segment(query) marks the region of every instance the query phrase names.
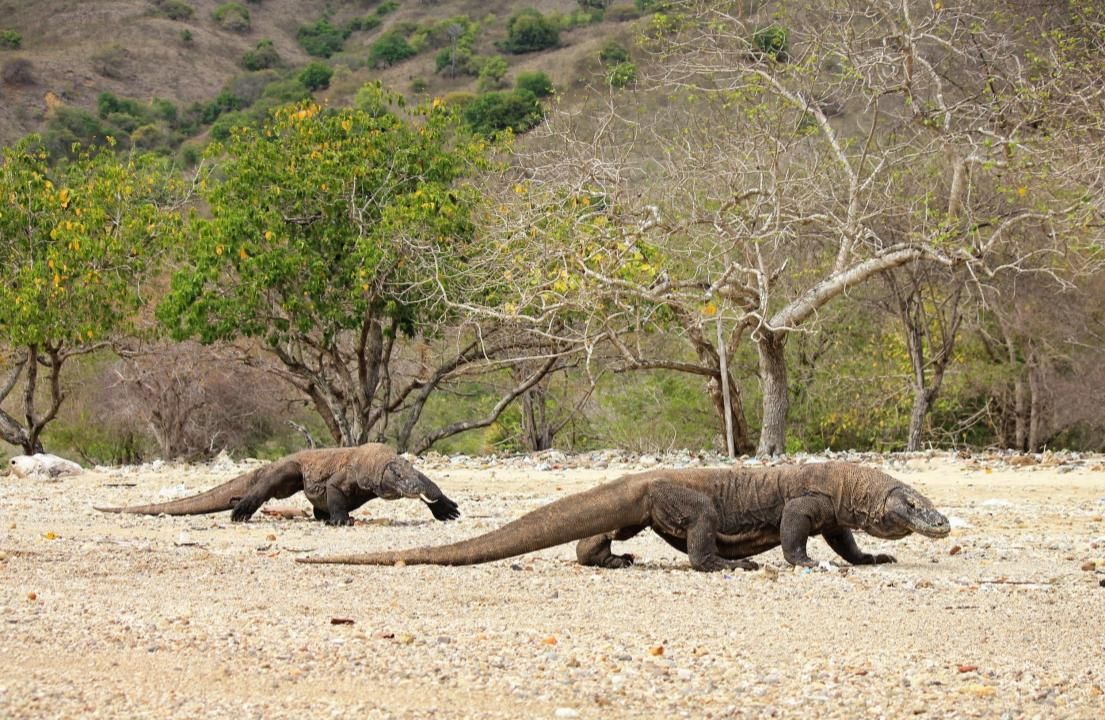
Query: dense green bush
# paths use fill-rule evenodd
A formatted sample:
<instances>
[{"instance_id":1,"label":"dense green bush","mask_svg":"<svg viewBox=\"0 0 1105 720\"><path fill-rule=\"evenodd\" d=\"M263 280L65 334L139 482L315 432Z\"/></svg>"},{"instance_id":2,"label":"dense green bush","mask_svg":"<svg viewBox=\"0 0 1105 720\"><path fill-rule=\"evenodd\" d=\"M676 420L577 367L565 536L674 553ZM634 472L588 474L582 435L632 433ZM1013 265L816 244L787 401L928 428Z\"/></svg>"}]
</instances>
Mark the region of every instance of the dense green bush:
<instances>
[{"instance_id":1,"label":"dense green bush","mask_svg":"<svg viewBox=\"0 0 1105 720\"><path fill-rule=\"evenodd\" d=\"M529 72L523 72L518 74L515 84L516 90L523 90L531 92L536 98L543 98L552 95L554 88L550 78L546 73L539 71L533 71Z\"/></svg>"},{"instance_id":2,"label":"dense green bush","mask_svg":"<svg viewBox=\"0 0 1105 720\"><path fill-rule=\"evenodd\" d=\"M486 135L509 129L518 133L526 131L536 125L542 119L542 108L535 95L531 92L524 90L492 92L480 94L464 106L462 117L474 131Z\"/></svg>"},{"instance_id":3,"label":"dense green bush","mask_svg":"<svg viewBox=\"0 0 1105 720\"><path fill-rule=\"evenodd\" d=\"M268 105L283 104L305 100L310 97L310 92L305 84L299 78L289 78L271 82L265 89L262 95L262 100L269 101Z\"/></svg>"},{"instance_id":4,"label":"dense green bush","mask_svg":"<svg viewBox=\"0 0 1105 720\"><path fill-rule=\"evenodd\" d=\"M253 125L255 121L253 117L248 113L239 111L223 113L212 125L210 129L210 135L214 140L223 141L230 137L231 132L234 128Z\"/></svg>"},{"instance_id":5,"label":"dense green bush","mask_svg":"<svg viewBox=\"0 0 1105 720\"><path fill-rule=\"evenodd\" d=\"M475 55L467 48L457 48L447 47L441 49L435 57L435 72L450 77L458 75L479 75L479 67L482 67L483 58Z\"/></svg>"},{"instance_id":6,"label":"dense green bush","mask_svg":"<svg viewBox=\"0 0 1105 720\"><path fill-rule=\"evenodd\" d=\"M75 142L84 147L104 146L109 143L108 137L114 137L112 130L95 115L84 109L67 106L56 108L46 127L43 137L43 144L53 157L69 157Z\"/></svg>"},{"instance_id":7,"label":"dense green bush","mask_svg":"<svg viewBox=\"0 0 1105 720\"><path fill-rule=\"evenodd\" d=\"M409 43L401 32L393 30L382 35L370 46L369 57L369 64L373 67L388 66L393 65L418 53Z\"/></svg>"},{"instance_id":8,"label":"dense green bush","mask_svg":"<svg viewBox=\"0 0 1105 720\"><path fill-rule=\"evenodd\" d=\"M466 15L459 15L428 23L415 29L408 39L412 46L420 51L426 49L436 49L454 46L471 50L479 31L479 23L472 20Z\"/></svg>"},{"instance_id":9,"label":"dense green bush","mask_svg":"<svg viewBox=\"0 0 1105 720\"><path fill-rule=\"evenodd\" d=\"M787 62L789 58L788 51L788 33L784 27L777 25L770 25L757 30L753 36L753 44L761 54L779 62Z\"/></svg>"},{"instance_id":10,"label":"dense green bush","mask_svg":"<svg viewBox=\"0 0 1105 720\"><path fill-rule=\"evenodd\" d=\"M377 16L384 16L393 12L398 9L400 4L395 0L386 0L376 7L375 12Z\"/></svg>"},{"instance_id":11,"label":"dense green bush","mask_svg":"<svg viewBox=\"0 0 1105 720\"><path fill-rule=\"evenodd\" d=\"M242 33L249 31L251 24L250 11L244 6L237 2L228 2L217 6L212 13L212 18L222 29Z\"/></svg>"},{"instance_id":12,"label":"dense green bush","mask_svg":"<svg viewBox=\"0 0 1105 720\"><path fill-rule=\"evenodd\" d=\"M369 15L361 18L357 18L349 21L344 27L349 33L361 31L370 31L381 25L382 21L379 15Z\"/></svg>"},{"instance_id":13,"label":"dense green bush","mask_svg":"<svg viewBox=\"0 0 1105 720\"><path fill-rule=\"evenodd\" d=\"M607 82L613 89L621 89L635 82L637 77L636 66L630 62L623 62L611 67L607 74Z\"/></svg>"},{"instance_id":14,"label":"dense green bush","mask_svg":"<svg viewBox=\"0 0 1105 720\"><path fill-rule=\"evenodd\" d=\"M312 62L302 69L296 77L305 87L312 91L328 88L333 73L333 69L325 63L319 62Z\"/></svg>"},{"instance_id":15,"label":"dense green bush","mask_svg":"<svg viewBox=\"0 0 1105 720\"><path fill-rule=\"evenodd\" d=\"M615 40L609 40L599 52L599 58L602 63L607 65L620 63L629 61L630 56L628 50L619 42Z\"/></svg>"},{"instance_id":16,"label":"dense green bush","mask_svg":"<svg viewBox=\"0 0 1105 720\"><path fill-rule=\"evenodd\" d=\"M8 29L6 30L0 30L0 49L17 49L21 47L22 40L22 36L18 31Z\"/></svg>"},{"instance_id":17,"label":"dense green bush","mask_svg":"<svg viewBox=\"0 0 1105 720\"><path fill-rule=\"evenodd\" d=\"M313 24L300 27L297 31L297 40L302 48L311 56L327 58L340 51L353 30L348 26L339 27L332 24L328 17L323 17Z\"/></svg>"},{"instance_id":18,"label":"dense green bush","mask_svg":"<svg viewBox=\"0 0 1105 720\"><path fill-rule=\"evenodd\" d=\"M559 26L536 10L530 8L518 12L509 19L507 25L508 37L501 45L502 49L508 52L516 54L538 51L554 47L559 44Z\"/></svg>"},{"instance_id":19,"label":"dense green bush","mask_svg":"<svg viewBox=\"0 0 1105 720\"><path fill-rule=\"evenodd\" d=\"M245 52L240 61L240 65L247 70L253 71L277 67L282 64L282 60L272 41L268 39L263 39L257 43L255 49Z\"/></svg>"},{"instance_id":20,"label":"dense green bush","mask_svg":"<svg viewBox=\"0 0 1105 720\"><path fill-rule=\"evenodd\" d=\"M154 0L154 14L166 17L173 20L186 20L192 18L194 14L194 10L192 6L181 0Z\"/></svg>"},{"instance_id":21,"label":"dense green bush","mask_svg":"<svg viewBox=\"0 0 1105 720\"><path fill-rule=\"evenodd\" d=\"M502 56L493 56L485 59L481 66L479 73L479 80L478 87L481 92L497 89L502 87L508 67L507 61Z\"/></svg>"}]
</instances>

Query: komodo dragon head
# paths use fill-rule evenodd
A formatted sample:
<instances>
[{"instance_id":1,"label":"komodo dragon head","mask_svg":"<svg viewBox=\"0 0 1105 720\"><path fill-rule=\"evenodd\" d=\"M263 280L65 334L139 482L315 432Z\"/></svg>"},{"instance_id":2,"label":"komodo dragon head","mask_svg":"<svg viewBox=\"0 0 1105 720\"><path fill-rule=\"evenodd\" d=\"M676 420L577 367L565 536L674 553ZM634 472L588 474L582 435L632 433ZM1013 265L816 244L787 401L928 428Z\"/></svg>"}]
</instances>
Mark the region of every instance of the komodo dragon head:
<instances>
[{"instance_id":1,"label":"komodo dragon head","mask_svg":"<svg viewBox=\"0 0 1105 720\"><path fill-rule=\"evenodd\" d=\"M444 521L453 520L460 516L457 504L444 495L437 485L403 458L397 457L387 462L384 468L380 496L386 498L401 497L421 500L430 510L436 519Z\"/></svg>"},{"instance_id":2,"label":"komodo dragon head","mask_svg":"<svg viewBox=\"0 0 1105 720\"><path fill-rule=\"evenodd\" d=\"M865 529L869 534L886 539L898 539L914 532L933 538L942 538L950 533L950 524L947 518L936 509L930 500L914 489L905 485L896 485L888 494L880 517L872 519L872 524Z\"/></svg>"}]
</instances>

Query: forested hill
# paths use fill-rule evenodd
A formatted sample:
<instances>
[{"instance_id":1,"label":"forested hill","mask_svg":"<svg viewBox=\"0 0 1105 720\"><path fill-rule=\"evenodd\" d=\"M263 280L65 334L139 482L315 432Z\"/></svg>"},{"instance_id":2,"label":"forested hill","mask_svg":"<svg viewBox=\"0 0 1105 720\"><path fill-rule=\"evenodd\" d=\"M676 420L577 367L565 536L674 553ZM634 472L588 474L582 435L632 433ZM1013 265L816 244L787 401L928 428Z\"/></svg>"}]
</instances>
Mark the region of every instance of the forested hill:
<instances>
[{"instance_id":1,"label":"forested hill","mask_svg":"<svg viewBox=\"0 0 1105 720\"><path fill-rule=\"evenodd\" d=\"M1105 105L1105 4L1080 0L663 0L544 2L227 2L5 3L0 0L0 158L0 439L27 452L61 444L99 461L272 451L317 441L345 446L382 439L402 451L702 447L767 455L828 448L912 449L939 446L1105 450ZM34 130L42 143L16 141Z\"/></svg>"},{"instance_id":2,"label":"forested hill","mask_svg":"<svg viewBox=\"0 0 1105 720\"><path fill-rule=\"evenodd\" d=\"M109 133L125 141L141 126L137 145L164 151L205 132L220 115L251 111L260 117L277 102L299 98L308 92L333 103L346 102L364 82L376 79L412 98L427 98L452 92L510 89L519 72L544 71L559 89L603 76L599 53L604 43L629 36L628 22L642 14L631 1L602 10L570 0L494 1L490 2L395 0L341 2L313 0L245 0L241 3L212 0L22 1L0 1L0 143L9 144L30 131L54 135L56 145ZM538 10L544 24L511 46L510 18L527 9ZM327 84L307 78L306 89L296 80L310 62L326 64L334 73ZM137 107L100 106L98 99L105 93L141 104ZM443 49L458 51L444 64L439 57Z\"/></svg>"}]
</instances>

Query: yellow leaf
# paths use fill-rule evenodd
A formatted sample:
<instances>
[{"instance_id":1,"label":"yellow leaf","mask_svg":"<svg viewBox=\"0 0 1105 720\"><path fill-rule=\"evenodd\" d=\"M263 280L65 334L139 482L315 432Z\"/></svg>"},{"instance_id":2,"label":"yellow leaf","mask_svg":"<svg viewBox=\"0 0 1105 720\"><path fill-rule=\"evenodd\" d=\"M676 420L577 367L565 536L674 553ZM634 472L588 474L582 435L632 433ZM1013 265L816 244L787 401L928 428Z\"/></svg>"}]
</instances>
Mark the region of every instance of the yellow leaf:
<instances>
[{"instance_id":1,"label":"yellow leaf","mask_svg":"<svg viewBox=\"0 0 1105 720\"><path fill-rule=\"evenodd\" d=\"M244 246L240 248L239 252L239 256L241 260L245 260L249 257L246 250Z\"/></svg>"},{"instance_id":2,"label":"yellow leaf","mask_svg":"<svg viewBox=\"0 0 1105 720\"><path fill-rule=\"evenodd\" d=\"M1017 191L1018 195L1021 197L1025 197L1027 193L1027 187L1025 186L1020 186Z\"/></svg>"},{"instance_id":3,"label":"yellow leaf","mask_svg":"<svg viewBox=\"0 0 1105 720\"><path fill-rule=\"evenodd\" d=\"M223 253L224 249L222 245L221 244L216 246L215 251L217 256L221 256Z\"/></svg>"},{"instance_id":4,"label":"yellow leaf","mask_svg":"<svg viewBox=\"0 0 1105 720\"><path fill-rule=\"evenodd\" d=\"M702 313L707 316L711 317L715 316L717 312L717 306L713 303L709 303L702 307Z\"/></svg>"},{"instance_id":5,"label":"yellow leaf","mask_svg":"<svg viewBox=\"0 0 1105 720\"><path fill-rule=\"evenodd\" d=\"M264 239L267 241L272 239L273 235L272 231L267 229L264 233Z\"/></svg>"}]
</instances>

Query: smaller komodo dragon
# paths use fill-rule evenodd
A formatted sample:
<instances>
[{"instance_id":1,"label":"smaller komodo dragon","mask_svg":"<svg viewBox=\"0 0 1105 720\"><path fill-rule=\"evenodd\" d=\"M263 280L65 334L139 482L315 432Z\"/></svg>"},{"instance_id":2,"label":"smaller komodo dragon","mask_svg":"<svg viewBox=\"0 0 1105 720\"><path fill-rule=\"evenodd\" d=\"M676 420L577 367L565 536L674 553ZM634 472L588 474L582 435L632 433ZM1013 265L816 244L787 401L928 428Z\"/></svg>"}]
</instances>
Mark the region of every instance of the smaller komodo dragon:
<instances>
[{"instance_id":1,"label":"smaller komodo dragon","mask_svg":"<svg viewBox=\"0 0 1105 720\"><path fill-rule=\"evenodd\" d=\"M612 554L610 542L627 540L649 526L670 545L687 554L694 570L755 569L759 565L745 558L781 545L786 562L810 568L818 564L806 554L807 538L820 534L834 551L850 564L896 563L892 555L864 553L857 545L852 530L860 530L878 538L899 539L913 532L938 539L949 534L949 522L922 493L880 471L853 464L836 462L759 468L743 468L657 470L625 476L595 488L559 499L489 533L448 545L367 554L297 558L304 563L469 565L502 559L578 540L577 555L580 564L616 568L632 565L633 556Z\"/></svg>"},{"instance_id":2,"label":"smaller komodo dragon","mask_svg":"<svg viewBox=\"0 0 1105 720\"><path fill-rule=\"evenodd\" d=\"M231 519L236 522L245 522L270 498L284 499L302 490L314 508L314 517L331 525L353 525L349 513L375 497L391 500L403 498L422 499L437 520L446 521L460 517L457 504L444 495L437 485L386 445L373 443L354 447L304 450L256 469L200 494L163 503L125 507L96 507L103 512L143 514L192 515L232 510Z\"/></svg>"}]
</instances>

